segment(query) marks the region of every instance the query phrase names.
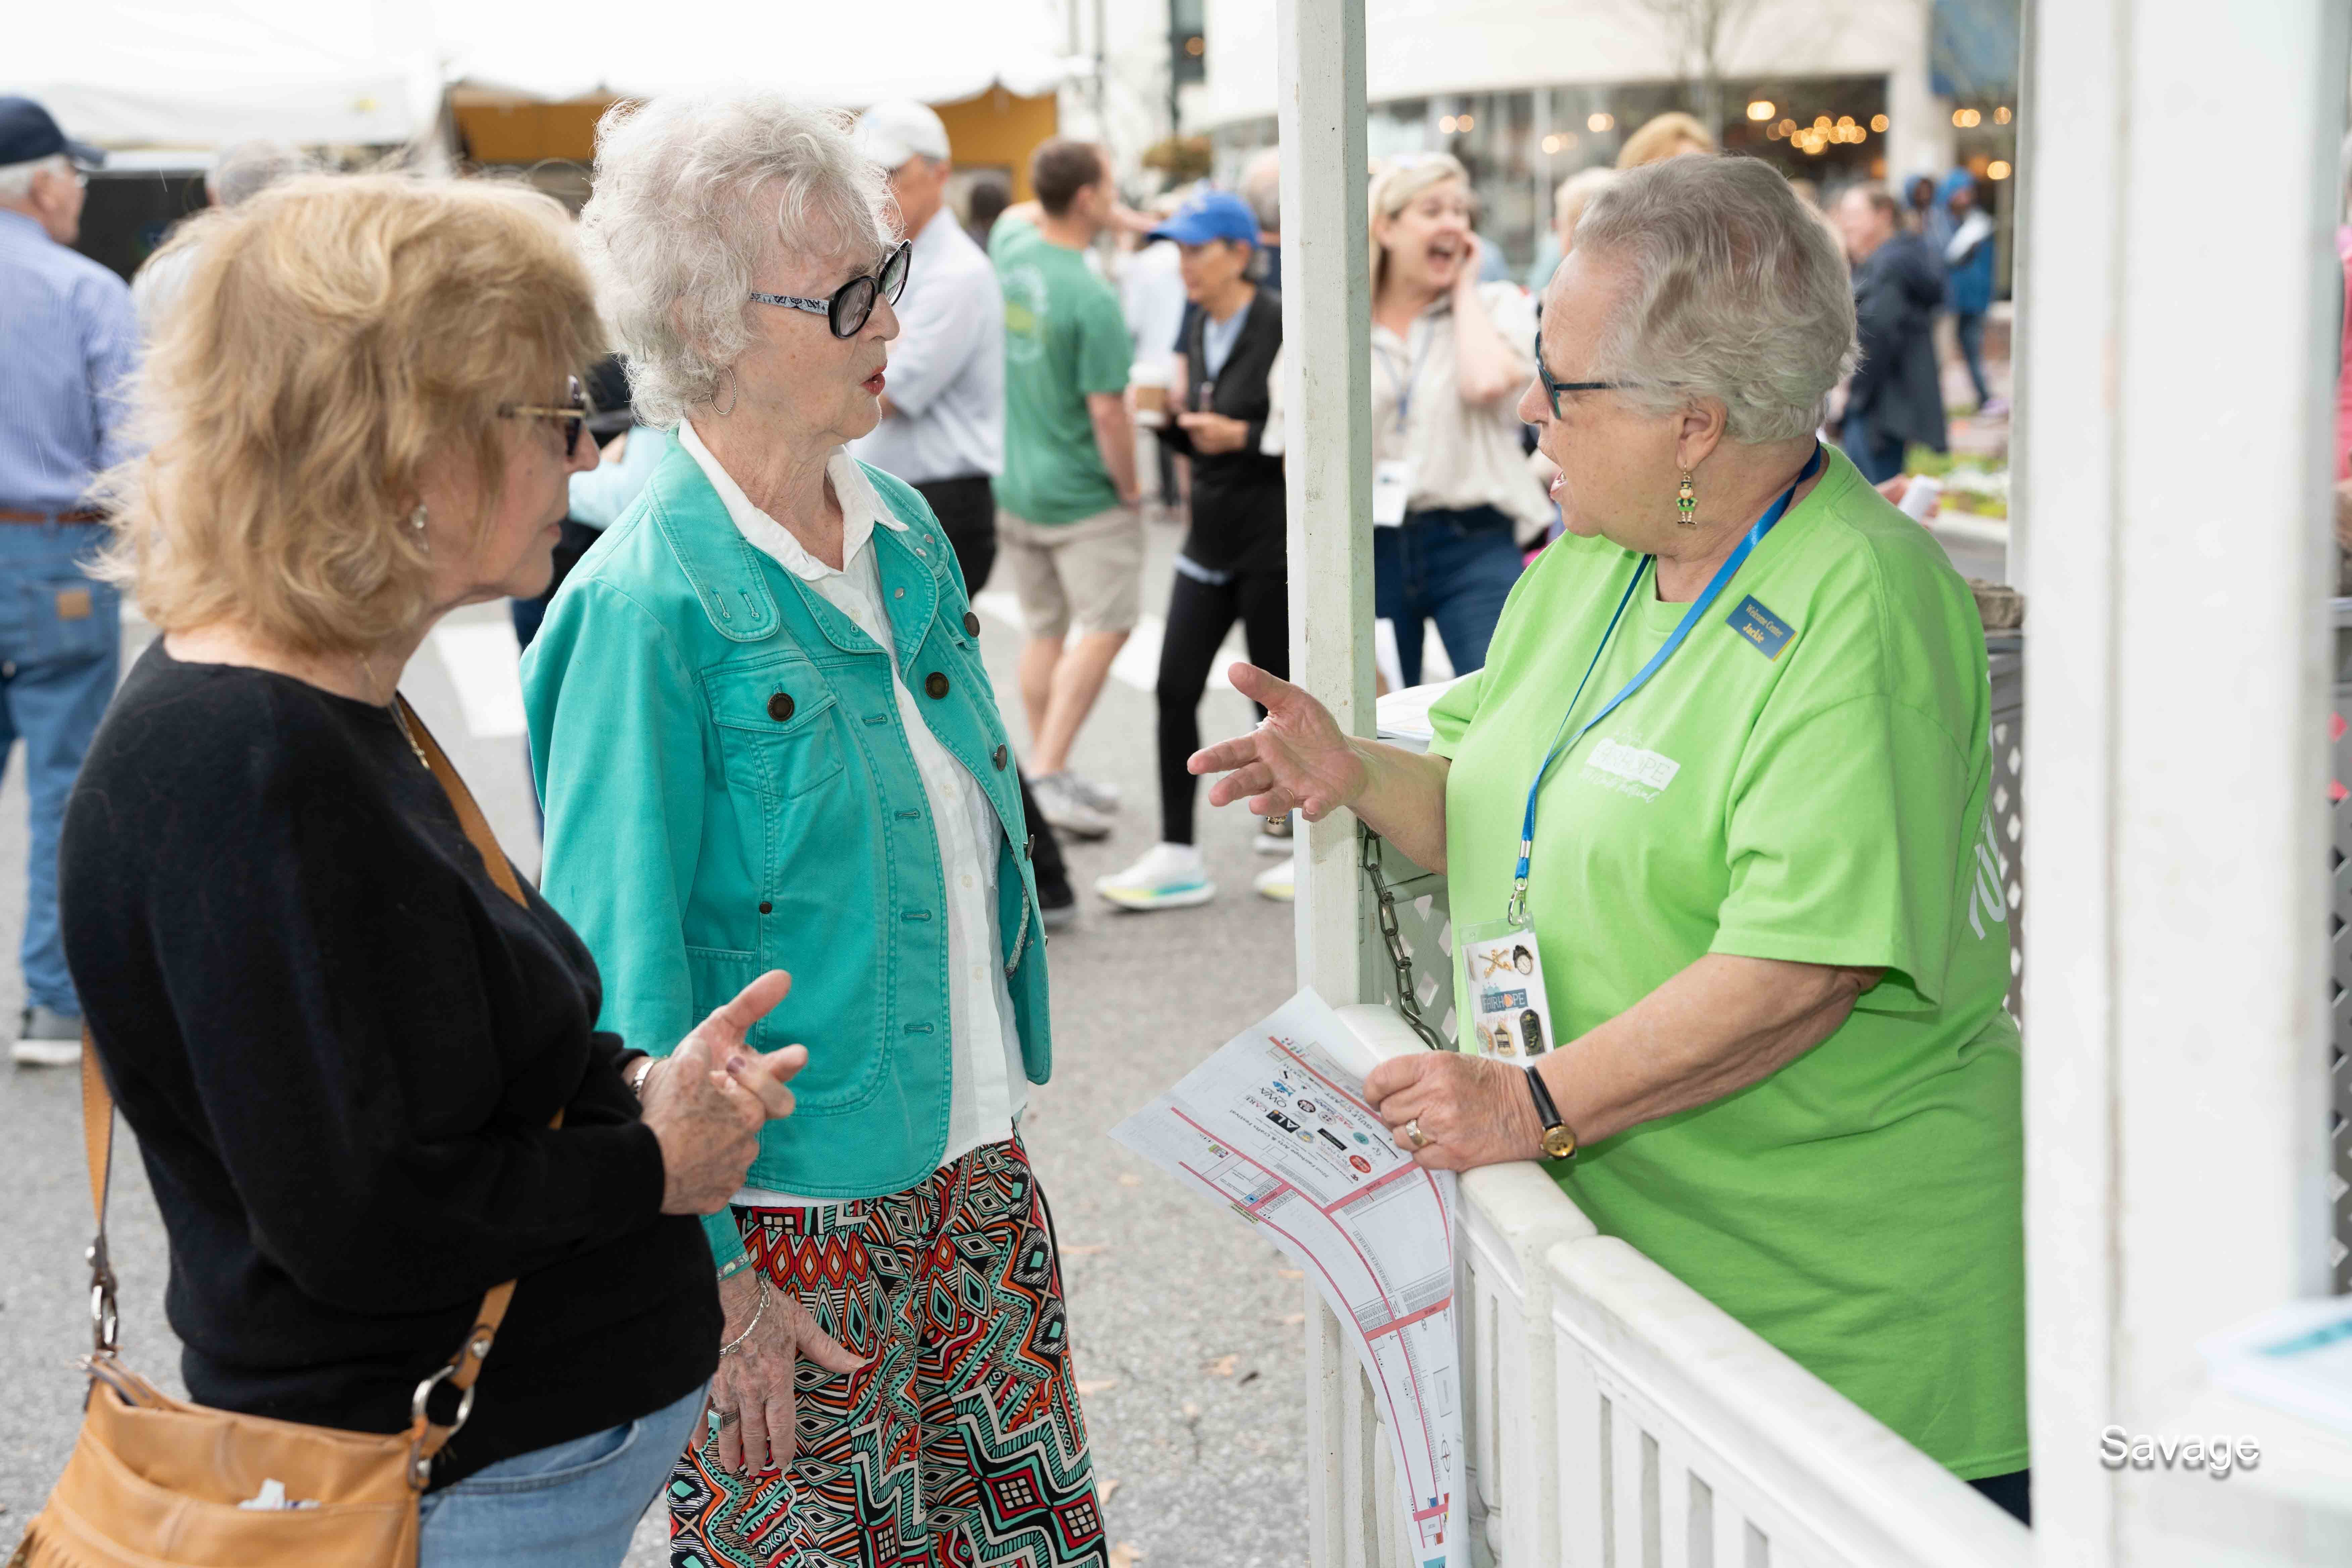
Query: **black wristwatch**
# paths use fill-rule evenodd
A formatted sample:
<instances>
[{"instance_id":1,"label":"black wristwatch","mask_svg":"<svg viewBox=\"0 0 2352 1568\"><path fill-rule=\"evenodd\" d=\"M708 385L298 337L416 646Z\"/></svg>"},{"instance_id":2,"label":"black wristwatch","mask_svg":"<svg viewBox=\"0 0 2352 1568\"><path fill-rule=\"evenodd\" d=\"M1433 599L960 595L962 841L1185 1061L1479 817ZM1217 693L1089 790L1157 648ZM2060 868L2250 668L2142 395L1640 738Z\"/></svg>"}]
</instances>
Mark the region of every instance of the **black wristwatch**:
<instances>
[{"instance_id":1,"label":"black wristwatch","mask_svg":"<svg viewBox=\"0 0 2352 1568\"><path fill-rule=\"evenodd\" d=\"M1579 1147L1575 1135L1567 1126L1535 1066L1529 1065L1523 1068L1543 1130L1541 1141L1543 1152L1549 1159L1562 1160L1573 1157Z\"/></svg>"}]
</instances>

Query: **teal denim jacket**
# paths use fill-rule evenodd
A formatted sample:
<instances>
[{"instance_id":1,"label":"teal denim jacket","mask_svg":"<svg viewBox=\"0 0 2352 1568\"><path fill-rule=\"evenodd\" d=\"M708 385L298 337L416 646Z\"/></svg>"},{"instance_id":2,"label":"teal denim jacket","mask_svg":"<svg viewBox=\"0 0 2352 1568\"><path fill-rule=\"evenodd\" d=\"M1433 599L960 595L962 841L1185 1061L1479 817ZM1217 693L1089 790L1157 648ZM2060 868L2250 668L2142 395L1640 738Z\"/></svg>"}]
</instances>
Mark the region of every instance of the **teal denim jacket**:
<instances>
[{"instance_id":1,"label":"teal denim jacket","mask_svg":"<svg viewBox=\"0 0 2352 1568\"><path fill-rule=\"evenodd\" d=\"M761 1050L800 1041L809 1048L792 1117L767 1124L749 1183L814 1197L866 1198L907 1189L936 1169L946 1145L951 1082L945 885L929 802L907 742L885 653L833 605L744 541L691 454L677 447L555 595L522 667L534 773L546 815L542 893L589 943L605 984L599 1026L658 1057L763 970L790 970L792 992L752 1035ZM951 549L927 503L903 482L866 467L882 503L909 529L876 528L870 542L903 675L935 737L983 786L998 817L1001 953L1030 1080L1044 1083L1050 1069L1047 977L1025 819L1013 765ZM747 1261L730 1214L705 1220L722 1277Z\"/></svg>"}]
</instances>

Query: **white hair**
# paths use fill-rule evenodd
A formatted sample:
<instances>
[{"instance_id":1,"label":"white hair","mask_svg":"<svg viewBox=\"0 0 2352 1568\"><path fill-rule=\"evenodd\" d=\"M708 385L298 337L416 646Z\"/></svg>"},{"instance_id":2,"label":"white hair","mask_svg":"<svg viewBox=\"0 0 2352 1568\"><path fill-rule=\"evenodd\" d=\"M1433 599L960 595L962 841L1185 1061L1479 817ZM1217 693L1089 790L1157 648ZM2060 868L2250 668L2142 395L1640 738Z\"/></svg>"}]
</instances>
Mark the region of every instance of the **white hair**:
<instances>
[{"instance_id":1,"label":"white hair","mask_svg":"<svg viewBox=\"0 0 2352 1568\"><path fill-rule=\"evenodd\" d=\"M236 206L276 183L315 170L311 161L300 149L287 142L263 139L237 142L223 150L205 181L215 204L224 207Z\"/></svg>"},{"instance_id":2,"label":"white hair","mask_svg":"<svg viewBox=\"0 0 2352 1568\"><path fill-rule=\"evenodd\" d=\"M761 266L776 251L797 257L867 256L895 242L884 172L857 151L846 114L798 105L782 95L753 88L672 94L614 106L599 122L593 192L581 216L581 241L604 313L627 362L635 416L652 426L674 429L689 407L715 397L724 374L752 342L749 296Z\"/></svg>"},{"instance_id":3,"label":"white hair","mask_svg":"<svg viewBox=\"0 0 2352 1568\"><path fill-rule=\"evenodd\" d=\"M1626 382L1629 399L1664 414L1707 399L1724 404L1729 439L1753 445L1811 434L1823 420L1829 394L1856 361L1856 322L1848 268L1830 228L1799 199L1783 176L1759 159L1696 154L1625 170L1591 198L1574 233L1577 252L1626 272L1629 279L1602 336L1597 376Z\"/></svg>"},{"instance_id":4,"label":"white hair","mask_svg":"<svg viewBox=\"0 0 2352 1568\"><path fill-rule=\"evenodd\" d=\"M43 173L54 173L69 176L74 173L72 162L66 154L59 153L26 162L0 166L0 201L22 203L29 199L35 179Z\"/></svg>"}]
</instances>

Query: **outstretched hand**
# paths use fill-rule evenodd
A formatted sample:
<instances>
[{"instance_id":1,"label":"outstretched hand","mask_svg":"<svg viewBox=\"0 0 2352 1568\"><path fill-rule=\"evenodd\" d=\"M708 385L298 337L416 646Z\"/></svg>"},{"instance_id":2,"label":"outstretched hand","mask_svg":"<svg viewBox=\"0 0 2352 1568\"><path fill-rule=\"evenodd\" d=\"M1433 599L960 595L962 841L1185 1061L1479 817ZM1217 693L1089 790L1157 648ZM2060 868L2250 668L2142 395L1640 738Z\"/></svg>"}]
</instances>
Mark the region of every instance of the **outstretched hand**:
<instances>
[{"instance_id":1,"label":"outstretched hand","mask_svg":"<svg viewBox=\"0 0 2352 1568\"><path fill-rule=\"evenodd\" d=\"M1266 717L1253 731L1198 751L1187 762L1193 774L1224 773L1210 790L1210 805L1222 807L1246 797L1252 813L1269 817L1297 810L1313 823L1352 803L1366 783L1365 763L1327 709L1307 691L1253 665L1236 662L1228 671L1236 689L1266 710Z\"/></svg>"}]
</instances>

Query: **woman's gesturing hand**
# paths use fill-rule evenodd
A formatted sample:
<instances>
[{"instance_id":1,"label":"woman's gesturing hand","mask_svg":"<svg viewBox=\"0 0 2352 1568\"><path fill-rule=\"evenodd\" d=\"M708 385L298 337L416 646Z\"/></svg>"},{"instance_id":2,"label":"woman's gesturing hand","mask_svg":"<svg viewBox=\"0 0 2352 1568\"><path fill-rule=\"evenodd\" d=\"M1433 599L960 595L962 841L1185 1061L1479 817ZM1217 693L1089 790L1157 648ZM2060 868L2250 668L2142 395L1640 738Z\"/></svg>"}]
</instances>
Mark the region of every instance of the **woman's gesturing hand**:
<instances>
[{"instance_id":1,"label":"woman's gesturing hand","mask_svg":"<svg viewBox=\"0 0 2352 1568\"><path fill-rule=\"evenodd\" d=\"M1427 1051L1380 1062L1365 1080L1365 1097L1390 1129L1399 1147L1412 1152L1417 1163L1430 1169L1460 1171L1504 1162L1538 1158L1541 1153L1542 1124L1520 1068L1495 1058Z\"/></svg>"},{"instance_id":2,"label":"woman's gesturing hand","mask_svg":"<svg viewBox=\"0 0 2352 1568\"><path fill-rule=\"evenodd\" d=\"M747 1035L790 991L790 975L771 970L715 1011L652 1070L644 1088L643 1118L661 1146L666 1179L662 1213L707 1215L717 1212L740 1187L758 1148L757 1136L765 1121L790 1115L793 1101L786 1083L807 1061L805 1047L795 1044L764 1055L749 1049Z\"/></svg>"},{"instance_id":3,"label":"woman's gesturing hand","mask_svg":"<svg viewBox=\"0 0 2352 1568\"><path fill-rule=\"evenodd\" d=\"M1187 762L1192 773L1224 773L1209 792L1210 805L1220 807L1248 795L1251 812L1270 817L1299 809L1311 823L1351 804L1366 780L1365 763L1326 708L1305 690L1255 666L1236 662L1229 671L1235 689L1267 710L1267 717L1254 731L1198 751Z\"/></svg>"},{"instance_id":4,"label":"woman's gesturing hand","mask_svg":"<svg viewBox=\"0 0 2352 1568\"><path fill-rule=\"evenodd\" d=\"M756 1269L745 1269L720 1283L724 1343L732 1343L750 1331L736 1349L721 1357L710 1388L709 1405L717 1419L718 1459L723 1468L742 1474L754 1474L790 1464L796 1448L794 1378L798 1360L804 1358L834 1373L847 1373L865 1366L866 1361L824 1333L801 1302L789 1293L763 1281Z\"/></svg>"}]
</instances>

